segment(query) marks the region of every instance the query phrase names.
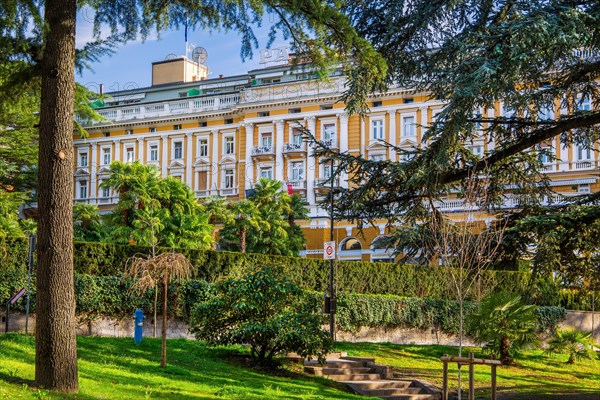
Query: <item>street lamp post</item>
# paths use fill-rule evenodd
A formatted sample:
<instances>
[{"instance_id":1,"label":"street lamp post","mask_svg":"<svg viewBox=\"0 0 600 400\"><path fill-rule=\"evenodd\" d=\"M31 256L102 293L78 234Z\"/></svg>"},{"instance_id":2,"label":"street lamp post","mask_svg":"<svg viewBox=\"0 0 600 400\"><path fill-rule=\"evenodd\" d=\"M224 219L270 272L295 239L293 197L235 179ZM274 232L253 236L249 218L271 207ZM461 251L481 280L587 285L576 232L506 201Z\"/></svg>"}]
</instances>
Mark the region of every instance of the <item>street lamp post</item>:
<instances>
[{"instance_id":1,"label":"street lamp post","mask_svg":"<svg viewBox=\"0 0 600 400\"><path fill-rule=\"evenodd\" d=\"M335 342L335 320L336 302L334 290L334 259L330 259L330 277L329 288L330 300L329 298L330 332L331 337ZM330 242L334 242L334 176L332 172L331 176L330 197ZM333 167L332 170L333 173Z\"/></svg>"}]
</instances>

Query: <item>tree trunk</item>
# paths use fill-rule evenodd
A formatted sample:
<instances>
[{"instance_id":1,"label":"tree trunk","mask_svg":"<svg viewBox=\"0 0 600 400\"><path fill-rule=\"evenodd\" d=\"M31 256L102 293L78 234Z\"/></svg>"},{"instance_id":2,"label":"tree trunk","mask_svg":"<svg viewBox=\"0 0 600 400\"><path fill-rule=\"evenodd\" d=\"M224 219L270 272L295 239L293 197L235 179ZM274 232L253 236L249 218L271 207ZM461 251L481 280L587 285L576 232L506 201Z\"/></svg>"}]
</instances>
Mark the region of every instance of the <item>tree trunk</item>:
<instances>
[{"instance_id":1,"label":"tree trunk","mask_svg":"<svg viewBox=\"0 0 600 400\"><path fill-rule=\"evenodd\" d=\"M47 0L45 4L45 21L47 32L44 38L45 47L41 64L42 78L40 113L38 218L37 275L36 361L35 376L36 385L49 389L75 393L78 389L77 352L76 347L74 282L73 277L73 236L72 219L73 197L73 145L74 75L76 0Z\"/></svg>"},{"instance_id":2,"label":"tree trunk","mask_svg":"<svg viewBox=\"0 0 600 400\"><path fill-rule=\"evenodd\" d=\"M500 359L504 365L511 365L513 361L509 353L510 341L509 337L505 335L506 336L502 336L500 344Z\"/></svg>"},{"instance_id":3,"label":"tree trunk","mask_svg":"<svg viewBox=\"0 0 600 400\"><path fill-rule=\"evenodd\" d=\"M157 309L158 297L158 293L159 287L157 283L155 286L154 311L154 316L153 337L156 338L157 336Z\"/></svg>"},{"instance_id":4,"label":"tree trunk","mask_svg":"<svg viewBox=\"0 0 600 400\"><path fill-rule=\"evenodd\" d=\"M163 279L163 312L161 332L161 362L160 367L165 369L166 365L166 350L167 328L167 314L168 282L166 275Z\"/></svg>"},{"instance_id":5,"label":"tree trunk","mask_svg":"<svg viewBox=\"0 0 600 400\"><path fill-rule=\"evenodd\" d=\"M240 249L241 253L245 253L246 251L246 227L244 226L243 225L240 229Z\"/></svg>"}]
</instances>

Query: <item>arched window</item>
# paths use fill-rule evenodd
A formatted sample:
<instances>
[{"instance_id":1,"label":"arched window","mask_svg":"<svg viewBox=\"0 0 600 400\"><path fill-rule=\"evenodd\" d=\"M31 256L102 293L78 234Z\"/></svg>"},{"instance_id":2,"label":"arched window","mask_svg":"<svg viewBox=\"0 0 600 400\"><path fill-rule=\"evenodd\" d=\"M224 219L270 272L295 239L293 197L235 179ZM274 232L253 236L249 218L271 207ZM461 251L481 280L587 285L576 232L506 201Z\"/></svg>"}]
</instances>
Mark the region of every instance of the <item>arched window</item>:
<instances>
[{"instance_id":1,"label":"arched window","mask_svg":"<svg viewBox=\"0 0 600 400\"><path fill-rule=\"evenodd\" d=\"M339 246L339 260L362 260L362 244L357 238L353 237L348 237L343 239Z\"/></svg>"}]
</instances>

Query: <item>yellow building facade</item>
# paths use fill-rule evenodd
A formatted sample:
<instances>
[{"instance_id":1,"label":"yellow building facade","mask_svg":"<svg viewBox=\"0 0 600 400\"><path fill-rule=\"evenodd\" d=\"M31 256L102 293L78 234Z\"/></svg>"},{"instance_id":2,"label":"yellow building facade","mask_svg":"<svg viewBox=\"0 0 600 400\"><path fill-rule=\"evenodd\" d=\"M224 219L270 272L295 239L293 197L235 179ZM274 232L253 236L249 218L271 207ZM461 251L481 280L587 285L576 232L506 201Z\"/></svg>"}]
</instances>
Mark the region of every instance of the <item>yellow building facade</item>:
<instances>
[{"instance_id":1,"label":"yellow building facade","mask_svg":"<svg viewBox=\"0 0 600 400\"><path fill-rule=\"evenodd\" d=\"M74 191L76 201L97 204L103 212L111 209L118 201L116 193L100 187L112 161L134 162L157 165L163 176L173 176L185 182L199 198L221 196L233 201L242 199L262 176L280 181L307 199L310 219L301 223L307 242L304 255L322 258L324 241L329 241L329 214L318 204L326 192L322 185L331 172L331 166L312 156L312 149L302 138L302 128L308 129L319 140L340 151L375 159L400 160L400 155L382 143L386 142L407 148L421 145L423 130L443 107L443 102L430 100L426 94L395 87L370 99L370 112L365 118L347 115L340 100L345 88L345 79L340 71L333 72L327 82L317 80L312 70L306 66L279 65L251 71L242 75L207 79L207 68L183 57L153 64L153 86L112 93L97 110L104 120L96 123L81 121L89 133L88 139L74 138L75 152ZM547 163L545 169L556 191L566 196L599 191L597 151L574 147L563 148L557 137L552 144L556 160ZM386 233L385 223L365 229L360 236L357 228L346 221L337 221L334 230L339 259L373 261L385 261L393 258L390 251L374 249L372 245L377 237ZM451 213L464 212L461 199L448 196L438 204L441 210ZM483 155L489 145L483 138L469 145L475 154ZM482 115L499 116L504 113L501 103L492 109L481 111ZM515 208L518 204L507 195L505 208ZM546 112L556 115L561 112L558 105ZM347 176L342 175L339 184L348 187ZM581 107L591 107L591 103L583 101Z\"/></svg>"}]
</instances>

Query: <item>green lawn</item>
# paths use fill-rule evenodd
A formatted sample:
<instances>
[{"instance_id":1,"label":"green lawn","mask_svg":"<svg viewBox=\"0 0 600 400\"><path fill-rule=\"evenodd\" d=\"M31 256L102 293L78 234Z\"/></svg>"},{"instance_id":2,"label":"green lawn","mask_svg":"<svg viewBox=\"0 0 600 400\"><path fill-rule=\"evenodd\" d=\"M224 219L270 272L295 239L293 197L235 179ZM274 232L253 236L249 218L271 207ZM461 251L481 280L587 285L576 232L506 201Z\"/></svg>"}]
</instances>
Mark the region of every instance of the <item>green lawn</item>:
<instances>
[{"instance_id":1,"label":"green lawn","mask_svg":"<svg viewBox=\"0 0 600 400\"><path fill-rule=\"evenodd\" d=\"M275 375L265 373L244 367L239 353L246 351L238 347L213 349L206 348L201 342L171 339L168 343L168 366L165 371L159 368L160 343L159 339L145 339L143 344L134 346L132 338L78 337L80 394L68 396L31 388L34 375L34 341L32 337L9 334L0 336L0 398L48 399L143 399L147 398L180 399L365 399L346 392L343 386L321 378L303 375L298 369L291 367ZM546 357L539 351L528 351L518 360L519 366L498 368L498 382L501 392L513 399L542 399L557 393L575 393L600 398L600 360L585 360L573 365L564 364L568 356ZM425 346L361 343L336 343L337 351L347 351L350 355L375 357L377 362L394 366L397 371L408 376L421 378L441 387L441 363L438 358L445 354L455 354L456 348L445 346ZM478 366L476 370L476 384L483 388L489 387L490 367ZM457 369L451 368L451 374L455 379ZM479 395L486 395L488 390L480 390ZM482 355L474 348L476 356ZM573 400L577 396L566 396Z\"/></svg>"},{"instance_id":2,"label":"green lawn","mask_svg":"<svg viewBox=\"0 0 600 400\"><path fill-rule=\"evenodd\" d=\"M573 365L566 364L567 355L560 355L552 357L543 354L542 350L529 350L517 358L517 366L502 366L497 369L497 380L500 393L511 394L510 398L532 399L537 398L548 398L550 394L568 393L585 395L600 400L600 360L582 360ZM419 377L439 387L442 383L442 364L439 358L445 354L457 356L457 348L449 346L435 346L397 345L385 343L336 343L336 351L345 351L352 356L370 356L376 358L376 362L393 366L396 371L407 376ZM483 396L489 393L491 367L475 366L476 387L484 388L478 393ZM451 388L456 389L457 370L455 365L450 370ZM476 357L485 357L479 348L466 349L463 355L468 355L468 351L473 351ZM468 368L463 366L463 386L468 373ZM566 396L570 399L576 396Z\"/></svg>"},{"instance_id":3,"label":"green lawn","mask_svg":"<svg viewBox=\"0 0 600 400\"><path fill-rule=\"evenodd\" d=\"M342 391L343 386L321 378L306 376L300 373L287 370L275 376L243 367L237 349L208 349L200 342L181 340L168 340L168 365L165 370L159 369L160 351L160 339L145 339L141 345L134 345L131 338L78 337L79 375L80 394L68 396L31 388L34 372L34 338L9 334L0 336L0 398L13 399L17 398L30 399L44 398L55 399L69 398L74 399L233 399L357 399L365 398Z\"/></svg>"}]
</instances>

